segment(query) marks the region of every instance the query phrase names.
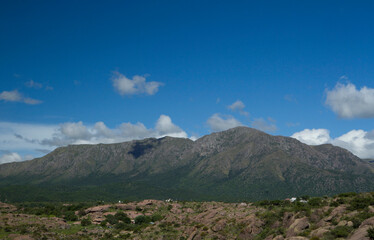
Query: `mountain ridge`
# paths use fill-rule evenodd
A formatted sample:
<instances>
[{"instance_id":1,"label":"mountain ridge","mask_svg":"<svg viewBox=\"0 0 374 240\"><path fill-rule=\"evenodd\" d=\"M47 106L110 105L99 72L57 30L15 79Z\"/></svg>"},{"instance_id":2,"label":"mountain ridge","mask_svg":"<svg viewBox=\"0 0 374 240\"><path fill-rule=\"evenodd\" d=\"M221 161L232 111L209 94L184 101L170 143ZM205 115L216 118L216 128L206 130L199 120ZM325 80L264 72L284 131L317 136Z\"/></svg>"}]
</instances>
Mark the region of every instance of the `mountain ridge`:
<instances>
[{"instance_id":1,"label":"mountain ridge","mask_svg":"<svg viewBox=\"0 0 374 240\"><path fill-rule=\"evenodd\" d=\"M255 129L244 127L237 127L226 131L209 134L194 141L189 139L166 137L157 139L152 138L112 144L82 145L72 145L59 148L43 157L25 162L11 163L0 165L0 191L12 186L31 186L39 188L56 186L98 189L111 195L133 198L167 198L171 196L187 199L191 196L197 200L220 200L235 201L245 199L253 200L282 198L291 195L307 194L312 195L331 194L350 191L373 191L374 170L373 166L344 149L330 145L309 146L289 137L273 136Z\"/></svg>"}]
</instances>

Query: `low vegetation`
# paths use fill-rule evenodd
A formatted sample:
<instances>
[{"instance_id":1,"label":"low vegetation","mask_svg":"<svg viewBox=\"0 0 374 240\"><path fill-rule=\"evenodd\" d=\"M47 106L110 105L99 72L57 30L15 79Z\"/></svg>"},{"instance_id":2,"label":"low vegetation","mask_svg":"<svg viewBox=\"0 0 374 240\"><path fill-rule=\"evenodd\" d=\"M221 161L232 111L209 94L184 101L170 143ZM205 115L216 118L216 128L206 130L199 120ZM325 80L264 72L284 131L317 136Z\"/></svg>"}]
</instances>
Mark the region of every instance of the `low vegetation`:
<instances>
[{"instance_id":1,"label":"low vegetation","mask_svg":"<svg viewBox=\"0 0 374 240\"><path fill-rule=\"evenodd\" d=\"M344 239L374 239L374 193L345 193L330 197L316 197L302 196L298 198L289 200L265 200L252 203L245 202L239 203L207 202L180 202L152 200L145 200L140 202L110 203L99 202L95 203L56 204L46 203L20 203L13 205L6 203L0 203L0 239L14 239L22 237L30 239L252 239L256 240L267 239L306 239L321 240Z\"/></svg>"}]
</instances>

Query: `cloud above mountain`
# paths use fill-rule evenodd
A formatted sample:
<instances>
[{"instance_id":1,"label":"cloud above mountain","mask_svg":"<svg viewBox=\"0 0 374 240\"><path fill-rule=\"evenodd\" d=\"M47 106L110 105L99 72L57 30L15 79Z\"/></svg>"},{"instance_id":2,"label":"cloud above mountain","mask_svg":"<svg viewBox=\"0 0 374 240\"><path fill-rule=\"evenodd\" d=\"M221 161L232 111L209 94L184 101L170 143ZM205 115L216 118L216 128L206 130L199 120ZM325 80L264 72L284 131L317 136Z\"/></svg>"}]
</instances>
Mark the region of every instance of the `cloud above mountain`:
<instances>
[{"instance_id":1,"label":"cloud above mountain","mask_svg":"<svg viewBox=\"0 0 374 240\"><path fill-rule=\"evenodd\" d=\"M163 85L163 83L154 81L146 81L146 77L144 76L135 75L132 79L128 78L122 74L118 72L114 72L112 79L113 86L118 93L123 96L128 95L139 95L137 94L153 95L158 92L159 88L159 87Z\"/></svg>"},{"instance_id":2,"label":"cloud above mountain","mask_svg":"<svg viewBox=\"0 0 374 240\"><path fill-rule=\"evenodd\" d=\"M350 151L356 155L361 158L374 158L374 130L369 132L362 130L352 130L340 136L335 138L331 138L330 133L327 129L305 129L302 131L294 133L291 137L295 138L304 143L311 145L317 145L329 143L346 149Z\"/></svg>"},{"instance_id":3,"label":"cloud above mountain","mask_svg":"<svg viewBox=\"0 0 374 240\"><path fill-rule=\"evenodd\" d=\"M337 114L341 118L374 118L374 89L365 86L358 90L355 85L351 83L345 84L339 83L331 90L326 90L326 105L331 108L333 112Z\"/></svg>"},{"instance_id":4,"label":"cloud above mountain","mask_svg":"<svg viewBox=\"0 0 374 240\"><path fill-rule=\"evenodd\" d=\"M242 101L238 100L236 101L230 105L229 104L228 109L230 109L230 110L239 112L241 115L248 116L249 114L248 112L243 109L245 109L245 105Z\"/></svg>"},{"instance_id":5,"label":"cloud above mountain","mask_svg":"<svg viewBox=\"0 0 374 240\"><path fill-rule=\"evenodd\" d=\"M82 121L62 123L58 125L50 125L28 124L18 123L0 122L0 151L3 153L0 156L0 163L25 160L30 158L29 154L25 154L31 152L39 156L53 150L57 147L64 146L71 144L86 144L109 143L114 143L146 138L153 137L158 138L166 136L188 138L188 134L182 129L174 123L170 117L166 115L161 115L157 120L154 128L147 128L144 124L139 122L135 123L126 122L121 124L114 128L107 127L104 122L97 122L92 125L85 125ZM25 152L22 157L18 152Z\"/></svg>"},{"instance_id":6,"label":"cloud above mountain","mask_svg":"<svg viewBox=\"0 0 374 240\"><path fill-rule=\"evenodd\" d=\"M222 131L239 126L244 126L243 124L232 116L230 115L222 115L218 113L214 113L207 121L207 123L211 130L211 131L215 132Z\"/></svg>"}]
</instances>

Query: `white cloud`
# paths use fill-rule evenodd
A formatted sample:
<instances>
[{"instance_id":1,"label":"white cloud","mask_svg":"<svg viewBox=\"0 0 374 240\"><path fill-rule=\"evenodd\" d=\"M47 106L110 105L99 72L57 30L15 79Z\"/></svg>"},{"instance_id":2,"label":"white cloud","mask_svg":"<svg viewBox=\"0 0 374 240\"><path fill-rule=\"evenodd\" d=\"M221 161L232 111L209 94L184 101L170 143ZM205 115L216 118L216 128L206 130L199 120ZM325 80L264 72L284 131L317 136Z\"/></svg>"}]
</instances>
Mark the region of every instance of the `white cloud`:
<instances>
[{"instance_id":1,"label":"white cloud","mask_svg":"<svg viewBox=\"0 0 374 240\"><path fill-rule=\"evenodd\" d=\"M136 139L141 139L149 137L156 137L155 132L154 133L151 129L147 129L143 123L137 122L136 124L128 123L130 122L126 123L122 123L119 128L121 129L120 135L117 135L118 138L118 136L122 137L125 139L129 140Z\"/></svg>"},{"instance_id":2,"label":"white cloud","mask_svg":"<svg viewBox=\"0 0 374 240\"><path fill-rule=\"evenodd\" d=\"M268 121L267 121L262 118L257 118L259 119L255 119L251 124L252 127L262 131L269 132L275 132L277 130L277 126L275 124L275 120L271 119L273 118L268 118Z\"/></svg>"},{"instance_id":3,"label":"white cloud","mask_svg":"<svg viewBox=\"0 0 374 240\"><path fill-rule=\"evenodd\" d=\"M73 139L81 139L85 140L90 138L91 137L91 133L88 131L87 127L83 125L82 121L78 121L80 122L74 123L70 122L62 124L61 125L60 130L62 134L68 138Z\"/></svg>"},{"instance_id":4,"label":"white cloud","mask_svg":"<svg viewBox=\"0 0 374 240\"><path fill-rule=\"evenodd\" d=\"M222 131L239 126L243 126L243 124L239 121L233 117L229 115L227 116L223 116L217 113L215 114L213 114L207 121L208 124L212 131L216 132L218 131Z\"/></svg>"},{"instance_id":5,"label":"white cloud","mask_svg":"<svg viewBox=\"0 0 374 240\"><path fill-rule=\"evenodd\" d=\"M114 88L121 94L119 95L130 95L141 94L154 95L158 90L158 88L164 83L154 81L148 82L146 81L146 77L144 76L135 75L132 79L130 79L118 72L114 72L114 74L112 80Z\"/></svg>"},{"instance_id":6,"label":"white cloud","mask_svg":"<svg viewBox=\"0 0 374 240\"><path fill-rule=\"evenodd\" d=\"M338 83L331 91L327 91L326 103L339 117L344 118L374 118L374 89L365 86L358 90L355 85L349 83L345 85L340 83Z\"/></svg>"},{"instance_id":7,"label":"white cloud","mask_svg":"<svg viewBox=\"0 0 374 240\"><path fill-rule=\"evenodd\" d=\"M242 101L238 100L229 106L227 107L230 109L234 111L239 110L243 110L245 107L244 103Z\"/></svg>"},{"instance_id":8,"label":"white cloud","mask_svg":"<svg viewBox=\"0 0 374 240\"><path fill-rule=\"evenodd\" d=\"M327 129L306 129L302 131L295 133L291 137L295 138L304 143L312 145L316 145L328 143L344 148L350 151L354 154L361 158L374 158L374 139L372 136L373 131L369 132L362 130L352 130L336 138L332 139Z\"/></svg>"},{"instance_id":9,"label":"white cloud","mask_svg":"<svg viewBox=\"0 0 374 240\"><path fill-rule=\"evenodd\" d=\"M21 102L32 105L38 104L42 103L42 101L30 98L27 98L22 95L18 90L14 90L12 91L4 91L0 93L0 100L2 100L6 102Z\"/></svg>"},{"instance_id":10,"label":"white cloud","mask_svg":"<svg viewBox=\"0 0 374 240\"><path fill-rule=\"evenodd\" d=\"M294 134L290 137L295 138L300 141L309 145L318 145L328 143L331 141L329 131L326 129L305 129L302 131L294 133Z\"/></svg>"},{"instance_id":11,"label":"white cloud","mask_svg":"<svg viewBox=\"0 0 374 240\"><path fill-rule=\"evenodd\" d=\"M1 158L5 161L10 161L10 159L20 160L27 160L34 156L38 157L51 151L57 147L72 144L86 144L109 143L114 143L146 138L153 137L158 138L166 136L186 138L188 137L187 133L173 123L170 117L162 114L157 121L154 129L148 128L142 123L123 123L115 128L109 128L102 122L98 122L93 125L84 125L82 121L76 122L69 122L58 125L49 125L27 124L18 123L0 122L0 153L3 152L4 154ZM23 158L17 158L20 152L23 152Z\"/></svg>"},{"instance_id":12,"label":"white cloud","mask_svg":"<svg viewBox=\"0 0 374 240\"><path fill-rule=\"evenodd\" d=\"M172 123L171 119L170 117L165 115L161 115L158 120L155 128L159 135L164 136L170 136L174 137L187 138L187 133L184 131L179 127Z\"/></svg>"},{"instance_id":13,"label":"white cloud","mask_svg":"<svg viewBox=\"0 0 374 240\"><path fill-rule=\"evenodd\" d=\"M248 116L249 114L248 112L244 111L245 105L242 101L238 100L232 104L228 106L229 109L233 111L237 111L242 115Z\"/></svg>"},{"instance_id":14,"label":"white cloud","mask_svg":"<svg viewBox=\"0 0 374 240\"><path fill-rule=\"evenodd\" d=\"M12 152L10 153L6 153L1 156L0 157L0 164L12 162L16 162L21 161L23 160L21 156L17 153Z\"/></svg>"},{"instance_id":15,"label":"white cloud","mask_svg":"<svg viewBox=\"0 0 374 240\"><path fill-rule=\"evenodd\" d=\"M13 152L26 151L34 151L37 149L51 150L54 148L46 148L39 142L46 138L50 138L57 130L60 126L56 125L29 124L22 123L0 122L0 150L4 150Z\"/></svg>"},{"instance_id":16,"label":"white cloud","mask_svg":"<svg viewBox=\"0 0 374 240\"><path fill-rule=\"evenodd\" d=\"M36 82L32 80L31 80L27 82L26 81L25 85L30 88L32 88L39 89L43 87L43 84Z\"/></svg>"},{"instance_id":17,"label":"white cloud","mask_svg":"<svg viewBox=\"0 0 374 240\"><path fill-rule=\"evenodd\" d=\"M16 90L12 90L14 91L4 91L1 93L0 94L0 100L15 102L19 102L22 101L22 95Z\"/></svg>"},{"instance_id":18,"label":"white cloud","mask_svg":"<svg viewBox=\"0 0 374 240\"><path fill-rule=\"evenodd\" d=\"M71 144L86 144L109 143L114 143L146 138L151 137L159 138L166 136L188 138L187 133L173 123L170 117L162 114L157 121L154 129L150 128L146 128L144 124L139 122L134 124L130 123L123 123L115 128L109 128L102 122L98 122L93 125L84 125L81 121L77 122L69 122L58 125L49 125L27 124L18 123L0 122L0 151L5 152L0 158L0 163L12 161L30 160L34 156L38 157L49 152L60 146L65 146ZM25 153L23 159L19 154L20 151Z\"/></svg>"}]
</instances>

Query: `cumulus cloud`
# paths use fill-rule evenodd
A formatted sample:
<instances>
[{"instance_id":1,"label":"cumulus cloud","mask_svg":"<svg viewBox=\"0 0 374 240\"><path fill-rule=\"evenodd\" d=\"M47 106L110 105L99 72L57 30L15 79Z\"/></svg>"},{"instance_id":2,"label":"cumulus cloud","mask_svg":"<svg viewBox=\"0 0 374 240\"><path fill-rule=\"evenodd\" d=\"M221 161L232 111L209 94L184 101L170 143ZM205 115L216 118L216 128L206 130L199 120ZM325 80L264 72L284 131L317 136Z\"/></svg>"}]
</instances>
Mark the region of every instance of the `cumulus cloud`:
<instances>
[{"instance_id":1,"label":"cumulus cloud","mask_svg":"<svg viewBox=\"0 0 374 240\"><path fill-rule=\"evenodd\" d=\"M229 109L233 111L237 111L242 115L248 116L249 114L248 112L244 111L245 105L242 101L238 100L232 104L228 106Z\"/></svg>"},{"instance_id":2,"label":"cumulus cloud","mask_svg":"<svg viewBox=\"0 0 374 240\"><path fill-rule=\"evenodd\" d=\"M243 126L243 124L239 121L233 117L229 115L228 116L224 116L220 114L216 113L217 114L213 114L207 121L207 125L208 124L212 131L216 132L218 131L222 131L239 126Z\"/></svg>"},{"instance_id":3,"label":"cumulus cloud","mask_svg":"<svg viewBox=\"0 0 374 240\"><path fill-rule=\"evenodd\" d=\"M171 119L170 117L165 115L161 115L158 120L155 128L157 133L161 136L169 136L174 137L187 138L187 133L185 132L179 127L172 123Z\"/></svg>"},{"instance_id":4,"label":"cumulus cloud","mask_svg":"<svg viewBox=\"0 0 374 240\"><path fill-rule=\"evenodd\" d=\"M268 121L267 121L262 118L259 118L252 121L251 125L252 127L262 131L269 132L275 132L277 130L277 126L275 124L275 120L271 119L273 118L268 118Z\"/></svg>"},{"instance_id":5,"label":"cumulus cloud","mask_svg":"<svg viewBox=\"0 0 374 240\"><path fill-rule=\"evenodd\" d=\"M363 159L368 158L374 159L374 139L372 135L373 131L369 132L362 130L352 130L336 138L331 138L328 129L306 129L302 131L295 133L291 137L295 138L304 143L312 145L316 145L328 143L344 148L350 151L354 154Z\"/></svg>"},{"instance_id":6,"label":"cumulus cloud","mask_svg":"<svg viewBox=\"0 0 374 240\"><path fill-rule=\"evenodd\" d=\"M300 141L309 145L318 145L328 143L331 141L330 134L328 130L326 129L305 129L302 131L294 133L291 137L294 138L298 139Z\"/></svg>"},{"instance_id":7,"label":"cumulus cloud","mask_svg":"<svg viewBox=\"0 0 374 240\"><path fill-rule=\"evenodd\" d=\"M0 100L2 100L6 102L21 102L32 105L38 104L42 103L42 101L30 98L24 97L18 90L15 90L11 91L4 91L0 93Z\"/></svg>"},{"instance_id":8,"label":"cumulus cloud","mask_svg":"<svg viewBox=\"0 0 374 240\"><path fill-rule=\"evenodd\" d=\"M48 134L44 134L44 137L36 137L41 136L34 132L35 136L30 136L30 134L24 131L29 127L33 125L19 124L21 126L13 126L6 135L10 142L4 136L2 144L0 139L0 147L5 149L16 142L26 143L33 147L34 150L39 151L41 148L45 152L43 145L53 149L56 147L72 144L86 144L109 143L113 143L145 138L152 137L156 137L157 138L167 136L187 138L188 136L186 132L172 122L171 117L162 114L157 121L154 129L148 128L142 123L139 122L134 124L129 122L120 124L117 128L109 128L102 122L98 122L93 125L84 125L82 121L76 122L71 122L63 123L59 125L47 126L48 130ZM3 129L2 130L0 122L0 133L7 131ZM7 125L3 122L4 127ZM6 144L7 140L10 144Z\"/></svg>"},{"instance_id":9,"label":"cumulus cloud","mask_svg":"<svg viewBox=\"0 0 374 240\"><path fill-rule=\"evenodd\" d=\"M9 153L5 153L1 156L0 157L0 164L12 162L16 162L21 161L23 160L21 156L17 153L13 152Z\"/></svg>"},{"instance_id":10,"label":"cumulus cloud","mask_svg":"<svg viewBox=\"0 0 374 240\"><path fill-rule=\"evenodd\" d=\"M174 124L169 116L165 115L161 115L156 122L154 128L147 128L144 124L139 122L135 123L123 123L114 128L109 128L102 122L97 122L92 125L86 125L82 122L69 122L58 125L44 125L16 123L0 122L0 154L2 149L8 150L0 158L0 163L15 161L27 160L32 158L31 153L35 156L38 157L51 151L57 147L64 146L71 144L86 144L109 143L114 143L147 138L151 137L158 138L166 136L187 138L188 134L175 124ZM24 157L21 157L18 152L25 152Z\"/></svg>"},{"instance_id":11,"label":"cumulus cloud","mask_svg":"<svg viewBox=\"0 0 374 240\"><path fill-rule=\"evenodd\" d=\"M120 95L131 95L142 94L153 95L158 92L158 88L164 83L153 81L147 82L145 76L134 75L132 79L128 78L122 74L118 72L114 72L114 74L112 78L113 85Z\"/></svg>"},{"instance_id":12,"label":"cumulus cloud","mask_svg":"<svg viewBox=\"0 0 374 240\"><path fill-rule=\"evenodd\" d=\"M81 121L74 123L75 122L70 122L62 124L61 125L60 130L63 135L70 139L84 139L82 140L88 139L91 137L91 133L88 131L87 127L83 125L82 121Z\"/></svg>"},{"instance_id":13,"label":"cumulus cloud","mask_svg":"<svg viewBox=\"0 0 374 240\"><path fill-rule=\"evenodd\" d=\"M358 90L355 85L351 83L345 84L337 83L333 90L327 90L326 103L339 117L344 118L374 118L374 89L365 86Z\"/></svg>"}]
</instances>

